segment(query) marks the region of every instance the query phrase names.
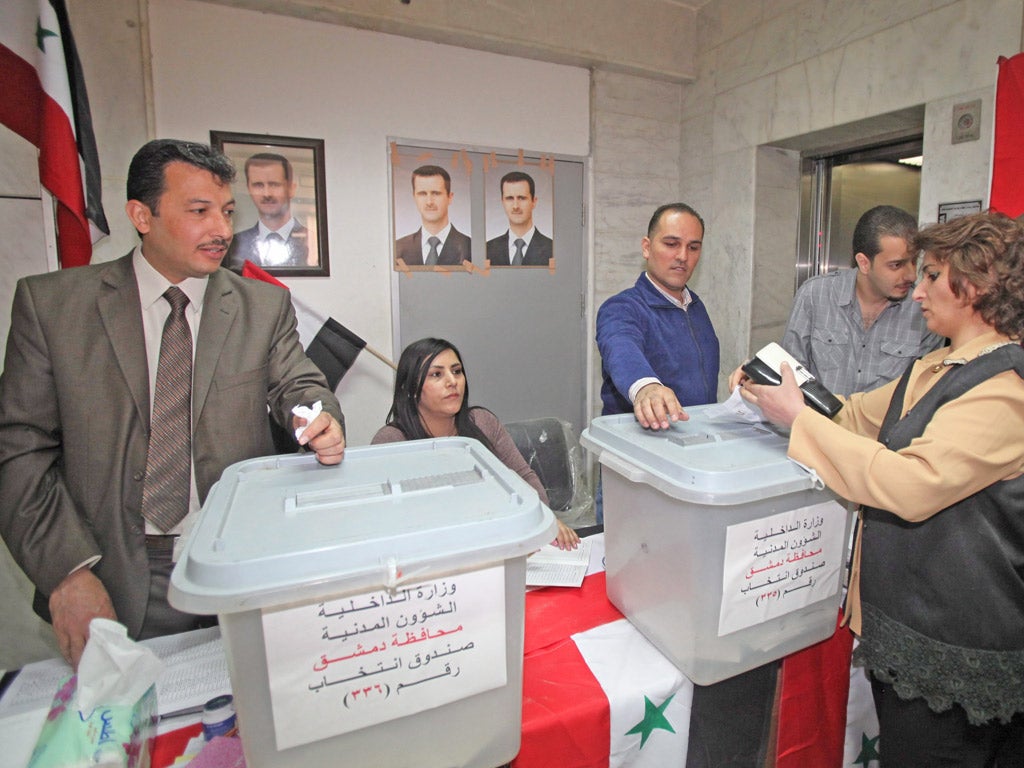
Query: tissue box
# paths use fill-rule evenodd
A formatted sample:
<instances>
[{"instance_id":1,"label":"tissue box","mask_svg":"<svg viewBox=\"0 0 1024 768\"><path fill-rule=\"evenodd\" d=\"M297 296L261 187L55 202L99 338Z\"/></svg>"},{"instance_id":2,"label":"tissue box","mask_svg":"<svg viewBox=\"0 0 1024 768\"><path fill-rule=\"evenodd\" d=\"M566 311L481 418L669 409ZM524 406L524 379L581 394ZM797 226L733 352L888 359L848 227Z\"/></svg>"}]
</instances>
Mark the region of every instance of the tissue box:
<instances>
[{"instance_id":1,"label":"tissue box","mask_svg":"<svg viewBox=\"0 0 1024 768\"><path fill-rule=\"evenodd\" d=\"M147 768L150 764L151 741L155 734L154 724L157 712L157 700L154 685L133 705L97 706L87 713L80 713L72 704L78 677L71 675L63 681L54 699L27 768Z\"/></svg>"}]
</instances>

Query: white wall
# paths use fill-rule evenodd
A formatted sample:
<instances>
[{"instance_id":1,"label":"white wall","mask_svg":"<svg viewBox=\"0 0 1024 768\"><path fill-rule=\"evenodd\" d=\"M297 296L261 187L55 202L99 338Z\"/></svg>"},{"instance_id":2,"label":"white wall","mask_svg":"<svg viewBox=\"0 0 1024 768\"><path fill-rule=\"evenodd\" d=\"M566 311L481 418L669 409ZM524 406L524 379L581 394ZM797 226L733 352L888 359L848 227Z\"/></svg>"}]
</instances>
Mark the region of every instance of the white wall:
<instances>
[{"instance_id":1,"label":"white wall","mask_svg":"<svg viewBox=\"0 0 1024 768\"><path fill-rule=\"evenodd\" d=\"M208 141L210 129L325 139L325 149L331 278L290 278L289 285L299 298L333 317L394 360L400 351L391 350L391 268L387 155L389 137L583 156L589 153L589 73L583 69L489 54L382 34L182 0L150 0L153 87L157 135ZM338 393L347 417L350 444L365 444L382 424L391 402L392 378L388 367L364 352L340 385Z\"/></svg>"}]
</instances>

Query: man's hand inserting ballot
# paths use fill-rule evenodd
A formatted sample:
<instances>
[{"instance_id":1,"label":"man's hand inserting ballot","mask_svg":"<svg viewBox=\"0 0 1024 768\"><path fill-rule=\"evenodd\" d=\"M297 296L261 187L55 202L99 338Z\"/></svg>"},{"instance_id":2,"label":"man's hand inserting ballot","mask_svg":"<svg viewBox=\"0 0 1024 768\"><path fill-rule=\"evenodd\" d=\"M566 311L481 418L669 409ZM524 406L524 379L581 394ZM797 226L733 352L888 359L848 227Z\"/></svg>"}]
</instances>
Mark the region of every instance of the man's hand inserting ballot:
<instances>
[{"instance_id":1,"label":"man's hand inserting ballot","mask_svg":"<svg viewBox=\"0 0 1024 768\"><path fill-rule=\"evenodd\" d=\"M304 446L315 452L319 463L326 465L332 465L340 463L343 458L345 447L345 437L341 426L335 418L325 411L321 411L311 422L300 416L293 414L292 425L294 430L306 426L298 440L300 446Z\"/></svg>"}]
</instances>

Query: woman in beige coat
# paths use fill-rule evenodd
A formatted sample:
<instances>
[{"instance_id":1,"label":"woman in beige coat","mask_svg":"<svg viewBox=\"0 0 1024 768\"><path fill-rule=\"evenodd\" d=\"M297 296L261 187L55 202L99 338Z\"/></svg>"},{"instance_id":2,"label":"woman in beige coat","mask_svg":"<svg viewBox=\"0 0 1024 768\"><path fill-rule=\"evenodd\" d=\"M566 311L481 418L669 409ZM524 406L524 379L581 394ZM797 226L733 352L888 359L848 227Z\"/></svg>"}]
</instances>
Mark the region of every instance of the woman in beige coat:
<instances>
[{"instance_id":1,"label":"woman in beige coat","mask_svg":"<svg viewBox=\"0 0 1024 768\"><path fill-rule=\"evenodd\" d=\"M928 227L915 240L922 255L920 281L914 292L930 330L949 339L950 344L915 361L901 379L867 393L852 394L833 421L806 405L791 371L784 367L781 386L762 386L734 373L745 399L757 405L771 422L791 429L789 457L813 468L833 490L862 507L847 608L851 627L861 638L855 658L869 670L880 724L882 766L1024 766L1024 349L1024 226L1001 214L983 213Z\"/></svg>"}]
</instances>

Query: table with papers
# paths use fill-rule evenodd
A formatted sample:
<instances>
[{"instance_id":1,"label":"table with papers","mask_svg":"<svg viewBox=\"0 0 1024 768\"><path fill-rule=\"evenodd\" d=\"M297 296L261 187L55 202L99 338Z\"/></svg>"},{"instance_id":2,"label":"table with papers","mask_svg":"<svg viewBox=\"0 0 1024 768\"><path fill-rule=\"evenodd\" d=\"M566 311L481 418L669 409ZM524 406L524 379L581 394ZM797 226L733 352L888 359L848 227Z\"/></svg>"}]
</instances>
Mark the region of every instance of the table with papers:
<instances>
[{"instance_id":1,"label":"table with papers","mask_svg":"<svg viewBox=\"0 0 1024 768\"><path fill-rule=\"evenodd\" d=\"M603 533L586 540L590 549L585 579L580 587L549 587L527 590L525 612L522 743L512 768L534 768L539 765L580 766L615 766L646 758L657 764L686 765L692 684L642 637L605 596ZM161 715L154 768L170 764L165 747L182 747L188 735L198 732L199 709L207 700L230 690L226 659L217 627L145 641L167 665L158 683L158 701ZM22 768L26 765L59 680L71 670L61 659L26 665L0 700L0 767ZM613 658L611 678L599 671L601 656ZM192 713L179 717L167 716L182 709Z\"/></svg>"}]
</instances>

